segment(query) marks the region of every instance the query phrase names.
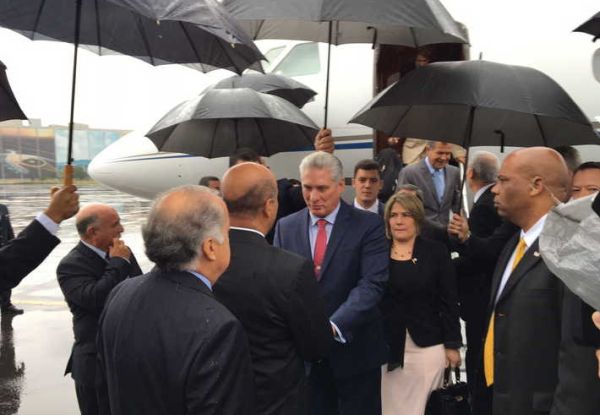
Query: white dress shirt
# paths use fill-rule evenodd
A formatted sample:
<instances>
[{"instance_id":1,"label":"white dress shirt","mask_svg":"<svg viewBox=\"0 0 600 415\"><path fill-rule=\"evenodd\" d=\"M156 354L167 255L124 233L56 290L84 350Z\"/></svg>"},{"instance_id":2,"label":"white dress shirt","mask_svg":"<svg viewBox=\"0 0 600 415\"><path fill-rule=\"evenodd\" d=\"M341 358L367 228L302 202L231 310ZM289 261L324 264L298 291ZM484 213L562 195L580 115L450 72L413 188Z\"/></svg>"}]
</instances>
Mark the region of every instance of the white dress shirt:
<instances>
[{"instance_id":1,"label":"white dress shirt","mask_svg":"<svg viewBox=\"0 0 600 415\"><path fill-rule=\"evenodd\" d=\"M370 208L365 208L358 202L356 198L354 200L354 207L360 210L368 211L374 213L378 214L379 212L378 210L380 201L378 200L375 201Z\"/></svg>"}]
</instances>

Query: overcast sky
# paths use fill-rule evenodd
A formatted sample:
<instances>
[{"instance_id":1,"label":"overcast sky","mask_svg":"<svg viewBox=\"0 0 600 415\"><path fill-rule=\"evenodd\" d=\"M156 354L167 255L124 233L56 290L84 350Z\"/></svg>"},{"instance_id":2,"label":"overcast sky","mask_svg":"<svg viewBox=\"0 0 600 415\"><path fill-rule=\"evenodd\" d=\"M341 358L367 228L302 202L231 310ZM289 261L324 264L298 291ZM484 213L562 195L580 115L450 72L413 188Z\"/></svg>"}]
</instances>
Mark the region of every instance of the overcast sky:
<instances>
[{"instance_id":1,"label":"overcast sky","mask_svg":"<svg viewBox=\"0 0 600 415\"><path fill-rule=\"evenodd\" d=\"M570 31L600 10L599 0L442 0L453 17L467 25L472 43L471 56L475 60L482 51L485 60L530 66L540 69L559 82L590 117L600 117L600 84L594 81L591 70L591 59L600 42L592 43L590 36ZM76 121L96 127L129 129L144 128L151 125L176 104L198 93L208 84L225 76L226 71L216 71L207 75L191 69L174 65L155 67L133 58L121 56L100 56L81 50L79 60ZM55 42L31 41L8 30L0 29L0 58L8 68L8 76L14 91L25 113L32 118L41 118L45 124L64 124L68 123L72 56L72 45Z\"/></svg>"}]
</instances>

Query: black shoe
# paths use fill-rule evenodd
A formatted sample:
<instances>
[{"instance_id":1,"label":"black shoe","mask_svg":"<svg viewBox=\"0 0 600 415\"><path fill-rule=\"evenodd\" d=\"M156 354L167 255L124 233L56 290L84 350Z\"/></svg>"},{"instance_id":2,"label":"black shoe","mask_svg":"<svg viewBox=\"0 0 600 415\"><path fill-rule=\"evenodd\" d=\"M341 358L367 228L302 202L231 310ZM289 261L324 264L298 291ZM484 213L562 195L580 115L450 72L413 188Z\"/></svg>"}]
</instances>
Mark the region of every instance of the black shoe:
<instances>
[{"instance_id":1,"label":"black shoe","mask_svg":"<svg viewBox=\"0 0 600 415\"><path fill-rule=\"evenodd\" d=\"M2 314L11 314L16 315L23 314L25 310L16 307L13 303L7 305L2 307L1 310Z\"/></svg>"}]
</instances>

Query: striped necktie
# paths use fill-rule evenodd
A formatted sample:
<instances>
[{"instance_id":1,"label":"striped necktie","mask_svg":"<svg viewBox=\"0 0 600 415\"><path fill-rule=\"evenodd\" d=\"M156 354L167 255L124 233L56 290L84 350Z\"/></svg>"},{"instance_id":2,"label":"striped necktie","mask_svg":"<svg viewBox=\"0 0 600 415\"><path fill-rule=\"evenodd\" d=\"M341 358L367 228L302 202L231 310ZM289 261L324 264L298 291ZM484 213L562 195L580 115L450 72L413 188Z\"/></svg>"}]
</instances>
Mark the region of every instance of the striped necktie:
<instances>
[{"instance_id":1,"label":"striped necktie","mask_svg":"<svg viewBox=\"0 0 600 415\"><path fill-rule=\"evenodd\" d=\"M490 318L490 320L484 344L484 371L486 383L488 387L494 384L494 333L495 311ZM525 240L521 238L516 248L514 259L512 266L511 273L515 269L525 254L527 247Z\"/></svg>"}]
</instances>

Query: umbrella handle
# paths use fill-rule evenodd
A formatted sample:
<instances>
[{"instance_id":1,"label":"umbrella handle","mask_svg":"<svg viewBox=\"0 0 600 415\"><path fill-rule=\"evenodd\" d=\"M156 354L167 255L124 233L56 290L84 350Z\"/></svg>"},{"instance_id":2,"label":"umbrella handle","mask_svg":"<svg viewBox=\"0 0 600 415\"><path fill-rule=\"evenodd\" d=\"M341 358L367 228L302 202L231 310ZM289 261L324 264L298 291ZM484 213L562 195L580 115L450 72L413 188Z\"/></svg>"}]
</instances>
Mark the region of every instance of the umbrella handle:
<instances>
[{"instance_id":1,"label":"umbrella handle","mask_svg":"<svg viewBox=\"0 0 600 415\"><path fill-rule=\"evenodd\" d=\"M64 166L64 186L68 186L73 185L73 166L70 164L68 164Z\"/></svg>"}]
</instances>

